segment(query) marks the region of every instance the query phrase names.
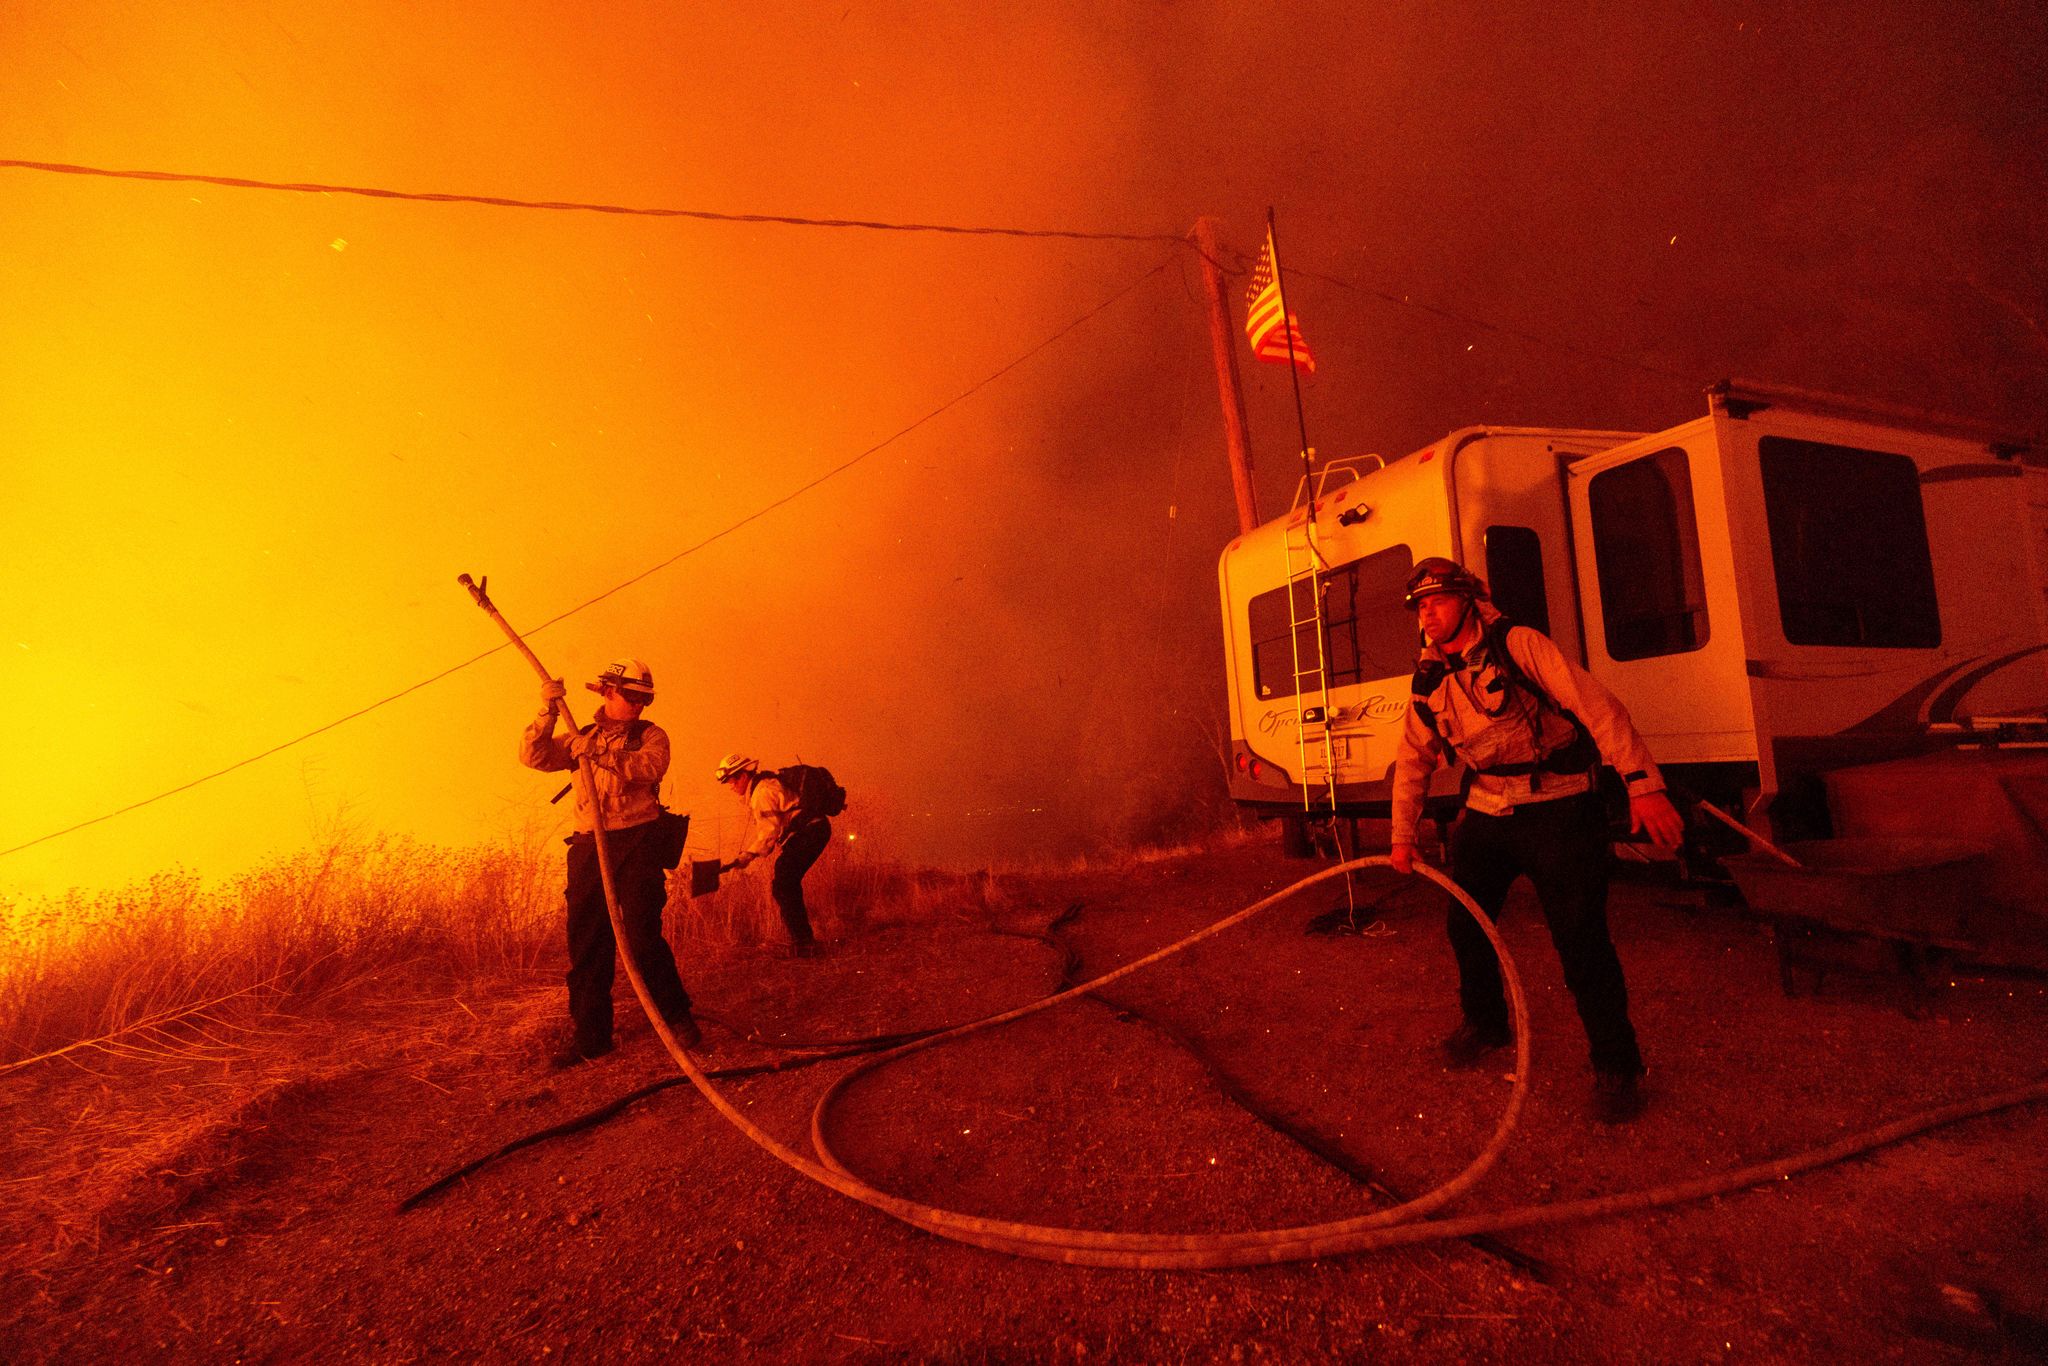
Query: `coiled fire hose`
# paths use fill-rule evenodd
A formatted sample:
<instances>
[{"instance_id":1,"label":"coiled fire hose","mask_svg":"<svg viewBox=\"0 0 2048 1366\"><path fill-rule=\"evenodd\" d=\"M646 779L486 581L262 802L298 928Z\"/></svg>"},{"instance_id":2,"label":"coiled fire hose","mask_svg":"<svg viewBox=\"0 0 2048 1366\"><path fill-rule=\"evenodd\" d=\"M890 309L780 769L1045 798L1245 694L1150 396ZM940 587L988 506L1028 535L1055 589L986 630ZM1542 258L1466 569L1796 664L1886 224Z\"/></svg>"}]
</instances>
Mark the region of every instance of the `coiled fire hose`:
<instances>
[{"instance_id":1,"label":"coiled fire hose","mask_svg":"<svg viewBox=\"0 0 2048 1366\"><path fill-rule=\"evenodd\" d=\"M1530 1051L1527 1007L1518 972L1496 928L1462 888L1434 868L1418 862L1415 870L1451 895L1485 934L1499 961L1510 1010L1516 1053L1511 1093L1490 1139L1464 1171L1416 1199L1368 1214L1319 1224L1229 1233L1148 1234L1039 1225L950 1211L877 1189L855 1175L831 1152L825 1124L833 1102L855 1078L915 1052L993 1028L1086 994L1212 937L1324 881L1368 867L1392 866L1384 855L1357 858L1323 869L1146 956L1069 990L893 1048L855 1067L823 1092L812 1114L811 1136L819 1161L804 1156L756 1125L722 1094L679 1043L654 1003L630 949L613 887L600 821L594 821L602 883L627 979L665 1049L702 1097L749 1139L788 1167L835 1191L937 1236L1014 1255L1081 1265L1137 1269L1214 1269L1307 1260L1394 1246L1557 1224L1682 1204L1788 1178L1956 1121L2048 1100L2048 1079L1922 1111L1815 1148L1685 1182L1598 1197L1452 1217L1431 1217L1475 1186L1501 1157L1527 1097ZM468 575L459 579L545 679L552 677ZM578 768L587 793L594 793L587 759Z\"/></svg>"}]
</instances>

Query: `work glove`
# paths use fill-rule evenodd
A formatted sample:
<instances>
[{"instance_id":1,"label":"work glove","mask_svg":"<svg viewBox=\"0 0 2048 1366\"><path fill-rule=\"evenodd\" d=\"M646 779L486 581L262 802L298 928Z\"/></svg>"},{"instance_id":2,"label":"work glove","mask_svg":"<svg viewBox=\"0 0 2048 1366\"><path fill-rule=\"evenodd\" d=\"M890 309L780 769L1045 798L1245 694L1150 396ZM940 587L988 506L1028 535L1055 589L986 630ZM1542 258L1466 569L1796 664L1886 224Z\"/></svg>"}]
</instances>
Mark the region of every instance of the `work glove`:
<instances>
[{"instance_id":1,"label":"work glove","mask_svg":"<svg viewBox=\"0 0 2048 1366\"><path fill-rule=\"evenodd\" d=\"M609 744L600 728L593 726L568 738L567 749L570 758L580 761L586 759L594 761L600 760L608 752Z\"/></svg>"},{"instance_id":2,"label":"work glove","mask_svg":"<svg viewBox=\"0 0 2048 1366\"><path fill-rule=\"evenodd\" d=\"M547 679L542 686L543 710L553 710L556 704L566 696L566 687L561 679Z\"/></svg>"}]
</instances>

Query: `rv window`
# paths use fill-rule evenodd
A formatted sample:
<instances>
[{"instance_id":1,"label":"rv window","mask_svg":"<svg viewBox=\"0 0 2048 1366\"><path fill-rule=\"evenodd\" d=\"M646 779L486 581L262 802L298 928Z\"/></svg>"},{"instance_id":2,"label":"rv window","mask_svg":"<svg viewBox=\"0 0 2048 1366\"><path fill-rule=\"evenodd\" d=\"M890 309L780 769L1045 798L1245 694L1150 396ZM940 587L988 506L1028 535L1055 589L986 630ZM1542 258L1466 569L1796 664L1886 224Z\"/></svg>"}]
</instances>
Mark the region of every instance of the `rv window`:
<instances>
[{"instance_id":1,"label":"rv window","mask_svg":"<svg viewBox=\"0 0 2048 1366\"><path fill-rule=\"evenodd\" d=\"M1494 604L1515 622L1548 634L1550 627L1539 534L1528 526L1490 526L1484 534L1487 585Z\"/></svg>"},{"instance_id":2,"label":"rv window","mask_svg":"<svg viewBox=\"0 0 2048 1366\"><path fill-rule=\"evenodd\" d=\"M1382 551L1320 575L1325 649L1332 688L1408 674L1414 666L1417 639L1413 616L1402 604L1406 581L1413 568L1413 555L1405 544ZM1316 693L1322 689L1314 630L1315 607L1305 580L1294 584L1291 613L1289 590L1278 587L1251 599L1248 608L1255 690L1260 698L1292 697L1299 692ZM1301 621L1294 643L1289 642L1292 621ZM1302 675L1296 688L1296 650Z\"/></svg>"},{"instance_id":3,"label":"rv window","mask_svg":"<svg viewBox=\"0 0 2048 1366\"><path fill-rule=\"evenodd\" d=\"M1593 475L1588 487L1596 567L1608 657L1618 662L1700 650L1706 643L1709 631L1688 460L1683 448L1671 447Z\"/></svg>"},{"instance_id":4,"label":"rv window","mask_svg":"<svg viewBox=\"0 0 2048 1366\"><path fill-rule=\"evenodd\" d=\"M1932 649L1940 644L1941 634L1917 465L1904 455L1770 436L1759 439L1760 463L1781 617L1786 640L1793 644Z\"/></svg>"}]
</instances>

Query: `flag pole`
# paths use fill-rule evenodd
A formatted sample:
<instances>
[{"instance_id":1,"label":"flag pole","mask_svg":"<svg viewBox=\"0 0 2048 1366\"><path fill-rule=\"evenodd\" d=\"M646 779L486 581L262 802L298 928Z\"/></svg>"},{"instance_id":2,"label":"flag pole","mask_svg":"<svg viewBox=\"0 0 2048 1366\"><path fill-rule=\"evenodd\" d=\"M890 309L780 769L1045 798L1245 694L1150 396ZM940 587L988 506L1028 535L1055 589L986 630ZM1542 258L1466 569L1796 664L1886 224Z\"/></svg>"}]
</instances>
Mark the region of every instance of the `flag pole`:
<instances>
[{"instance_id":1,"label":"flag pole","mask_svg":"<svg viewBox=\"0 0 2048 1366\"><path fill-rule=\"evenodd\" d=\"M1353 849L1347 854L1340 830L1336 766L1332 750L1332 718L1329 703L1329 664L1322 612L1322 591L1315 578L1317 564L1327 567L1316 544L1318 514L1312 455L1308 440L1294 344L1295 328L1287 303L1273 208L1268 206L1268 238L1295 403L1304 475L1304 538L1310 557L1310 581L1314 593L1319 671L1322 687L1322 726L1331 837L1341 863L1356 855L1357 830L1355 820L1352 827ZM1346 871L1347 906L1352 926L1357 925L1357 897L1353 873ZM1303 791L1305 820L1307 813L1308 778L1304 753ZM1298 734L1306 738L1305 726L1298 720ZM1290 616L1292 612L1293 590L1289 587ZM1301 698L1296 697L1298 718Z\"/></svg>"},{"instance_id":2,"label":"flag pole","mask_svg":"<svg viewBox=\"0 0 2048 1366\"><path fill-rule=\"evenodd\" d=\"M1307 433L1294 346L1294 323L1287 304L1273 209L1269 206L1267 217L1269 241L1272 245L1274 280L1279 297L1282 330L1287 345L1290 375L1296 411L1309 517L1313 520L1316 500L1313 480L1312 459Z\"/></svg>"}]
</instances>

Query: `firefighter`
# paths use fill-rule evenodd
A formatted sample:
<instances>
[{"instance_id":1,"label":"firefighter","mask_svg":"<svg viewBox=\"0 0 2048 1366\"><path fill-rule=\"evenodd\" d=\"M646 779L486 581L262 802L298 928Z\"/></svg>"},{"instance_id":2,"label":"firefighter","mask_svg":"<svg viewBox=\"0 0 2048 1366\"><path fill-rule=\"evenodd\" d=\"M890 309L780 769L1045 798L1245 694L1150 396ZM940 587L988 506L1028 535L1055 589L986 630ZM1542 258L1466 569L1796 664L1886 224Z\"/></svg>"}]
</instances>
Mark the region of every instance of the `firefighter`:
<instances>
[{"instance_id":1,"label":"firefighter","mask_svg":"<svg viewBox=\"0 0 2048 1366\"><path fill-rule=\"evenodd\" d=\"M1454 561L1431 556L1416 565L1404 600L1416 613L1424 643L1395 763L1390 860L1400 873L1413 870L1418 824L1430 774L1441 762L1464 762L1471 783L1450 842L1450 873L1490 918L1497 920L1515 878L1529 876L1587 1035L1595 1077L1593 1112L1603 1122L1624 1123L1641 1113L1643 1060L1629 1015L1624 974L1606 922L1610 836L1595 774L1602 759L1626 781L1632 830L1669 849L1678 845L1684 829L1654 762L1619 699L1537 630L1509 624L1493 606L1481 579ZM1497 959L1482 929L1454 902L1447 923L1459 970L1463 1022L1442 1045L1450 1065L1469 1068L1513 1041Z\"/></svg>"},{"instance_id":2,"label":"firefighter","mask_svg":"<svg viewBox=\"0 0 2048 1366\"><path fill-rule=\"evenodd\" d=\"M771 853L775 855L770 890L790 938L790 952L793 957L814 958L822 952L811 927L801 880L824 851L831 836L830 820L822 813L805 809L799 795L779 773L761 771L758 760L733 752L717 765L713 777L747 803L752 826L740 853L726 866L736 871Z\"/></svg>"},{"instance_id":3,"label":"firefighter","mask_svg":"<svg viewBox=\"0 0 2048 1366\"><path fill-rule=\"evenodd\" d=\"M555 735L557 705L567 692L558 678L542 685L543 710L524 731L518 756L526 766L543 771L571 770L588 757L616 894L630 949L657 1008L683 1047L696 1047L701 1037L661 923L666 891L658 789L670 761L670 746L665 731L640 715L655 700L651 671L637 658L613 662L588 688L603 698L593 722L572 734ZM612 990L616 947L593 836L593 814L580 781L575 786L575 833L568 838L566 890L570 1035L550 1060L554 1067L568 1067L609 1053L613 1047Z\"/></svg>"}]
</instances>

